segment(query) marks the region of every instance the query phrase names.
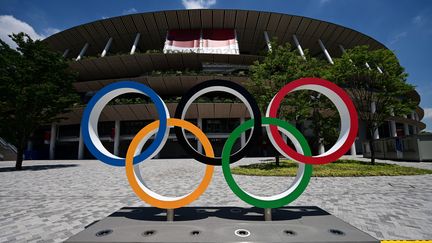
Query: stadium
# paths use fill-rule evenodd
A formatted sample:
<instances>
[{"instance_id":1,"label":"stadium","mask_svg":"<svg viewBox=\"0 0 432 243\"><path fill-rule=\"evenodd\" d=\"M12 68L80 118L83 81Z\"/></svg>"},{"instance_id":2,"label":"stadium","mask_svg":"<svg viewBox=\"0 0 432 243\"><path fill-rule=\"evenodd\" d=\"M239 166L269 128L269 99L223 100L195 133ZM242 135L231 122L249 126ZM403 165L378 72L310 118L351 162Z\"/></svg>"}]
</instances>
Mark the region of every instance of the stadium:
<instances>
[{"instance_id":1,"label":"stadium","mask_svg":"<svg viewBox=\"0 0 432 243\"><path fill-rule=\"evenodd\" d=\"M310 55L334 63L332 58L341 56L346 49L361 45L367 45L373 50L387 47L376 40L355 30L335 24L306 17L278 13L244 10L198 9L151 12L135 14L103 19L71 28L53 35L44 40L51 49L61 52L65 58L70 59L70 69L78 73L78 77L74 85L84 104L101 88L111 83L122 80L130 80L145 84L154 90L164 99L172 117L180 97L193 86L206 80L221 79L243 84L248 81L248 68L254 61L263 59L263 53L270 48L270 39L276 37L281 43L288 42L303 56L305 48L309 50ZM104 146L116 155L124 156L131 140L138 131L156 118L155 109L144 97L128 96L113 100L103 111L99 120L98 131ZM80 125L83 107L61 116L64 120L44 127L34 134L29 147L35 159L93 159L84 145ZM189 108L186 119L198 125L206 133L214 147L216 155L220 154L225 140L234 128L250 115L243 104L222 95L218 94L200 99ZM408 117L391 117L380 129L375 138L402 137L419 133L426 125L420 121L424 115L423 109L418 106ZM162 158L175 158L188 157L177 141L173 130L166 145L157 157ZM361 154L367 152L363 142L367 140L366 129L360 120L360 127L357 140L351 149L350 154ZM267 156L275 152L263 142L263 146L252 152L249 156ZM420 97L416 92L411 96L420 104ZM243 135L236 146L241 146L246 142ZM200 150L199 146L194 138L190 137L190 141Z\"/></svg>"}]
</instances>

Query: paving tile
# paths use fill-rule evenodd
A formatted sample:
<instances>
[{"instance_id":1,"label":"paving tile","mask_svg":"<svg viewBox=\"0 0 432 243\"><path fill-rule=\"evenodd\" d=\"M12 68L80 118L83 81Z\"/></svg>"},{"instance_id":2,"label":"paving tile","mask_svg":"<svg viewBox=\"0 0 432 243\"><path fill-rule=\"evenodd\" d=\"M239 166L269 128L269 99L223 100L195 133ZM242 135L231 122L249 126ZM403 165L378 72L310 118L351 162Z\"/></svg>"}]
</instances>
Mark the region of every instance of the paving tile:
<instances>
[{"instance_id":1,"label":"paving tile","mask_svg":"<svg viewBox=\"0 0 432 243\"><path fill-rule=\"evenodd\" d=\"M23 166L51 165L51 169L2 172L2 168L13 167L13 162L0 162L0 233L0 242L61 242L81 231L88 225L107 216L122 207L129 206L149 206L137 198L128 185L124 168L111 167L94 160L81 161L25 161ZM318 206L360 229L380 239L432 239L432 174L419 176L336 178L312 178L309 186L301 197L291 205L295 206ZM175 159L173 160L152 160L141 166L143 176L147 185L160 194L169 196L189 193L201 179L205 166L190 159ZM210 187L192 206L249 206L234 195L226 184L220 167L216 167ZM281 192L292 182L293 178L285 177L259 177L234 175L236 180L243 189L259 195L269 195ZM396 162L402 165L432 169L432 163ZM239 164L258 162L256 158L242 159Z\"/></svg>"}]
</instances>

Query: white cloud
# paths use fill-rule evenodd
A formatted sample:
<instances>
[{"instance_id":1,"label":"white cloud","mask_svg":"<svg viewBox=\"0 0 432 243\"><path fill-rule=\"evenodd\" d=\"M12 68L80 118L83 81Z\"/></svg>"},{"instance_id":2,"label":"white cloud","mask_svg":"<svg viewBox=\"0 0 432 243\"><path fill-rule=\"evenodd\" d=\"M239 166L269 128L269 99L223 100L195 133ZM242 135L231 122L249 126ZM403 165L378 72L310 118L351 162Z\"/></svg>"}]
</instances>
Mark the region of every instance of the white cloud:
<instances>
[{"instance_id":1,"label":"white cloud","mask_svg":"<svg viewBox=\"0 0 432 243\"><path fill-rule=\"evenodd\" d=\"M12 47L15 49L16 45L8 35L12 35L10 34L15 33L23 32L27 34L33 39L42 39L46 37L46 35L37 33L32 26L31 26L25 22L22 21L15 18L14 16L10 15L0 15L0 38ZM46 33L44 34L49 34L49 32L57 29L46 29Z\"/></svg>"},{"instance_id":2,"label":"white cloud","mask_svg":"<svg viewBox=\"0 0 432 243\"><path fill-rule=\"evenodd\" d=\"M407 37L407 33L408 34L405 30L404 32L399 33L394 36L390 41L390 43L389 41L390 45L392 45L398 42L403 38Z\"/></svg>"},{"instance_id":3,"label":"white cloud","mask_svg":"<svg viewBox=\"0 0 432 243\"><path fill-rule=\"evenodd\" d=\"M61 31L60 29L54 28L47 28L43 30L44 34L44 36L49 36L57 33Z\"/></svg>"},{"instance_id":4,"label":"white cloud","mask_svg":"<svg viewBox=\"0 0 432 243\"><path fill-rule=\"evenodd\" d=\"M432 108L424 108L424 119L432 119Z\"/></svg>"},{"instance_id":5,"label":"white cloud","mask_svg":"<svg viewBox=\"0 0 432 243\"><path fill-rule=\"evenodd\" d=\"M426 129L424 130L431 132L432 132L432 108L424 108L424 116L422 121L426 124Z\"/></svg>"},{"instance_id":6,"label":"white cloud","mask_svg":"<svg viewBox=\"0 0 432 243\"><path fill-rule=\"evenodd\" d=\"M134 8L129 8L131 9L123 10L122 14L125 15L130 14L137 13L137 10Z\"/></svg>"},{"instance_id":7,"label":"white cloud","mask_svg":"<svg viewBox=\"0 0 432 243\"><path fill-rule=\"evenodd\" d=\"M332 0L321 0L319 1L320 5L323 5L330 2Z\"/></svg>"},{"instance_id":8,"label":"white cloud","mask_svg":"<svg viewBox=\"0 0 432 243\"><path fill-rule=\"evenodd\" d=\"M412 23L418 25L422 25L424 23L424 19L422 15L418 15L416 16L412 19Z\"/></svg>"},{"instance_id":9,"label":"white cloud","mask_svg":"<svg viewBox=\"0 0 432 243\"><path fill-rule=\"evenodd\" d=\"M182 2L183 6L187 9L207 9L216 4L216 0L182 0Z\"/></svg>"},{"instance_id":10,"label":"white cloud","mask_svg":"<svg viewBox=\"0 0 432 243\"><path fill-rule=\"evenodd\" d=\"M49 36L59 32L60 30L56 28L47 28L42 31L42 33L37 33L32 26L25 22L18 19L11 15L0 15L0 38L13 48L16 48L16 44L13 41L8 35L15 34L23 32L29 35L33 39L43 39Z\"/></svg>"}]
</instances>

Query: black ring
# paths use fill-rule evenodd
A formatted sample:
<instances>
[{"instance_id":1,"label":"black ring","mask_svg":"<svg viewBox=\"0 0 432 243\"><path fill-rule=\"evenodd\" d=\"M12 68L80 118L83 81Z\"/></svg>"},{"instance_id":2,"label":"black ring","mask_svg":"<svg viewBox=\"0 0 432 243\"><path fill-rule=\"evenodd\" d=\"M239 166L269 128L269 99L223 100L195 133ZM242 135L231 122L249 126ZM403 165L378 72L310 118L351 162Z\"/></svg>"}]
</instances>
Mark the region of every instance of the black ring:
<instances>
[{"instance_id":1,"label":"black ring","mask_svg":"<svg viewBox=\"0 0 432 243\"><path fill-rule=\"evenodd\" d=\"M198 92L203 89L214 86L221 86L229 88L238 92L245 98L251 107L254 118L254 123L253 132L243 148L241 148L230 157L230 163L233 163L243 158L249 150L251 146L255 145L261 136L261 114L255 99L253 97L244 87L231 81L221 80L209 80L194 86L183 95L176 109L175 118L182 119L182 114L185 107L189 100ZM184 135L182 127L175 127L174 130L179 143L195 160L208 165L215 165L219 166L223 163L221 157L210 158L197 152L189 143Z\"/></svg>"}]
</instances>

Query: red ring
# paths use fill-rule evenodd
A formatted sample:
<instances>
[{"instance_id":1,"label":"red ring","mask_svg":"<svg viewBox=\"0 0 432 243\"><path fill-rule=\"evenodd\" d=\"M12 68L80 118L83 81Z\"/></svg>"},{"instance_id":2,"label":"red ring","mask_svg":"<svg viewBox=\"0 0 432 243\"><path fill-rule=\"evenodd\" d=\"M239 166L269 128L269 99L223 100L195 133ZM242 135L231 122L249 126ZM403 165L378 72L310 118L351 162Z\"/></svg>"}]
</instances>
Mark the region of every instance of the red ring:
<instances>
[{"instance_id":1,"label":"red ring","mask_svg":"<svg viewBox=\"0 0 432 243\"><path fill-rule=\"evenodd\" d=\"M343 145L336 151L328 155L320 157L318 156L305 156L298 153L287 145L280 134L279 134L277 126L270 125L270 131L277 145L294 160L308 164L326 164L337 160L347 152L356 139L358 128L358 117L356 109L348 94L341 88L332 82L323 79L315 78L301 78L285 85L275 96L270 106L269 117L277 118L277 112L284 97L296 88L305 85L318 85L327 88L337 94L342 100L348 109L350 120L350 128L348 137Z\"/></svg>"}]
</instances>

